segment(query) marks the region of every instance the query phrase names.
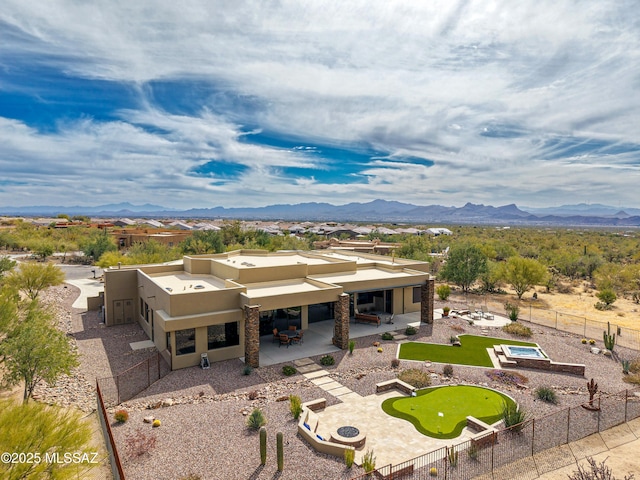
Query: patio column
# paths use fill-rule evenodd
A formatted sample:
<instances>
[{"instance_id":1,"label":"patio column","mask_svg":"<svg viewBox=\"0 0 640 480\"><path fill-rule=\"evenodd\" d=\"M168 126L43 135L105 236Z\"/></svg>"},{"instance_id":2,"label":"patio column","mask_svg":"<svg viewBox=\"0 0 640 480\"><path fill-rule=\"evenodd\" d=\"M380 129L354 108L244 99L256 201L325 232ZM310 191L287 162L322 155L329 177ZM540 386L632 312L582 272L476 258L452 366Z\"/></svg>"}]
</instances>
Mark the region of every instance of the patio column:
<instances>
[{"instance_id":1,"label":"patio column","mask_svg":"<svg viewBox=\"0 0 640 480\"><path fill-rule=\"evenodd\" d=\"M245 329L245 364L255 368L259 367L259 349L260 345L259 332L259 311L260 305L244 305Z\"/></svg>"},{"instance_id":2,"label":"patio column","mask_svg":"<svg viewBox=\"0 0 640 480\"><path fill-rule=\"evenodd\" d=\"M332 343L343 350L348 348L349 336L349 295L344 293L339 296L335 306L334 333Z\"/></svg>"},{"instance_id":3,"label":"patio column","mask_svg":"<svg viewBox=\"0 0 640 480\"><path fill-rule=\"evenodd\" d=\"M433 324L434 318L434 303L435 283L435 279L432 277L430 277L425 284L421 286L421 323Z\"/></svg>"}]
</instances>

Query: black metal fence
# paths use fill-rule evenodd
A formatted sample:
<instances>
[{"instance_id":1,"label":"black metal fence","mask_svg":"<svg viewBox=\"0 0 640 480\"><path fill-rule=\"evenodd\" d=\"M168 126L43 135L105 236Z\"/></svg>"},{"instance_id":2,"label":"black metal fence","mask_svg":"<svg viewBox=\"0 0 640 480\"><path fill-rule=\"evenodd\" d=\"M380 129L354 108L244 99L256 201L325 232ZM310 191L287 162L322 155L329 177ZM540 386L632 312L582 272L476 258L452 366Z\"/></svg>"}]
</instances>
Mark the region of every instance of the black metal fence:
<instances>
[{"instance_id":1,"label":"black metal fence","mask_svg":"<svg viewBox=\"0 0 640 480\"><path fill-rule=\"evenodd\" d=\"M622 391L612 395L601 395L595 398L592 406L585 404L566 408L540 418L528 420L513 427L488 434L480 440L472 439L450 447L445 447L395 465L387 465L377 469L373 472L352 478L352 480L375 478L386 479L429 480L434 478L454 480L468 480L482 476L487 479L500 480L505 479L532 480L547 472L575 463L576 459L568 444L640 417L640 389ZM600 452L588 452L583 449L581 453L588 455Z\"/></svg>"},{"instance_id":2,"label":"black metal fence","mask_svg":"<svg viewBox=\"0 0 640 480\"><path fill-rule=\"evenodd\" d=\"M103 435L106 441L106 446L109 453L111 468L114 480L125 480L125 476L111 428L99 383L97 381L96 387L97 411L100 423L103 431Z\"/></svg>"},{"instance_id":3,"label":"black metal fence","mask_svg":"<svg viewBox=\"0 0 640 480\"><path fill-rule=\"evenodd\" d=\"M114 377L101 378L97 381L101 389L104 401L108 408L119 404L132 398L169 373L171 368L162 355L158 351L157 353L143 361L126 370Z\"/></svg>"}]
</instances>

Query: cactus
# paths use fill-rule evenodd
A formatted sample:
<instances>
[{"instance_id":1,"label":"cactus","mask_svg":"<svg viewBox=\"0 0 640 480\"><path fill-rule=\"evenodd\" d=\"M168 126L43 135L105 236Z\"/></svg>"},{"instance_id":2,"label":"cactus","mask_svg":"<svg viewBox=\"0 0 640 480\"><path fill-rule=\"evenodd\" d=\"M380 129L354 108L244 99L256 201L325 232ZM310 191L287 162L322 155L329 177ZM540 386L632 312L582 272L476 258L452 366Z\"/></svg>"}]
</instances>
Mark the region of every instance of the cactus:
<instances>
[{"instance_id":1,"label":"cactus","mask_svg":"<svg viewBox=\"0 0 640 480\"><path fill-rule=\"evenodd\" d=\"M455 447L452 447L447 449L448 453L448 460L451 467L456 467L458 463L458 453L455 449Z\"/></svg>"},{"instance_id":2,"label":"cactus","mask_svg":"<svg viewBox=\"0 0 640 480\"><path fill-rule=\"evenodd\" d=\"M283 471L284 462L283 441L283 433L279 431L276 435L277 443L277 470L279 471Z\"/></svg>"},{"instance_id":3,"label":"cactus","mask_svg":"<svg viewBox=\"0 0 640 480\"><path fill-rule=\"evenodd\" d=\"M261 465L265 465L266 464L267 452L267 432L265 427L261 427L260 430L260 451Z\"/></svg>"},{"instance_id":4,"label":"cactus","mask_svg":"<svg viewBox=\"0 0 640 480\"><path fill-rule=\"evenodd\" d=\"M622 360L621 363L622 363L623 373L624 374L626 375L629 374L630 368L630 361L628 360Z\"/></svg>"},{"instance_id":5,"label":"cactus","mask_svg":"<svg viewBox=\"0 0 640 480\"><path fill-rule=\"evenodd\" d=\"M598 389L598 384L596 383L595 382L593 378L587 383L587 387L589 392L589 406L593 408L593 400L596 393Z\"/></svg>"},{"instance_id":6,"label":"cactus","mask_svg":"<svg viewBox=\"0 0 640 480\"><path fill-rule=\"evenodd\" d=\"M615 344L615 333L613 334L610 333L610 322L607 322L607 331L603 333L603 337L605 348L610 351L613 352L613 351Z\"/></svg>"}]
</instances>

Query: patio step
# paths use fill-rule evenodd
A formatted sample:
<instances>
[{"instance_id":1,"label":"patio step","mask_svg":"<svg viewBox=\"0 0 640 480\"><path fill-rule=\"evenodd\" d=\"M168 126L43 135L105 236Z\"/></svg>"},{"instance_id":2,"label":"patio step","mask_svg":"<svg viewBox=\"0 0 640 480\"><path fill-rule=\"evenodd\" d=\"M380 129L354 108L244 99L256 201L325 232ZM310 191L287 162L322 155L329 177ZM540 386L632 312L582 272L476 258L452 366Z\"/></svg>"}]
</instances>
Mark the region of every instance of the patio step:
<instances>
[{"instance_id":1,"label":"patio step","mask_svg":"<svg viewBox=\"0 0 640 480\"><path fill-rule=\"evenodd\" d=\"M297 359L293 361L294 365L298 367L301 366L310 365L316 363L310 358L307 357L303 358Z\"/></svg>"},{"instance_id":2,"label":"patio step","mask_svg":"<svg viewBox=\"0 0 640 480\"><path fill-rule=\"evenodd\" d=\"M315 370L307 373L303 373L303 376L308 379L311 379L323 377L329 375L329 372L323 369L319 369L321 370Z\"/></svg>"},{"instance_id":3,"label":"patio step","mask_svg":"<svg viewBox=\"0 0 640 480\"><path fill-rule=\"evenodd\" d=\"M314 363L314 364L298 366L297 369L299 372L304 374L314 372L322 369L320 366Z\"/></svg>"},{"instance_id":4,"label":"patio step","mask_svg":"<svg viewBox=\"0 0 640 480\"><path fill-rule=\"evenodd\" d=\"M400 340L404 340L408 338L405 334L401 333L397 333L393 334L394 338L394 340L398 341Z\"/></svg>"}]
</instances>

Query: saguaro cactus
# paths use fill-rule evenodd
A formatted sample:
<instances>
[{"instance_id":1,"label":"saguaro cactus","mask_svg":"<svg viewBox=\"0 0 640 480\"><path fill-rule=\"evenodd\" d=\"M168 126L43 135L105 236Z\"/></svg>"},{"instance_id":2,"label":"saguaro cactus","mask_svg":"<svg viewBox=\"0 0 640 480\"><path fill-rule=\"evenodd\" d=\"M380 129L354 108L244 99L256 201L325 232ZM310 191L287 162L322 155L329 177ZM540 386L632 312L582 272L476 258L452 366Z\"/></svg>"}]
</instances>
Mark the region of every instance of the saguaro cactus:
<instances>
[{"instance_id":1,"label":"saguaro cactus","mask_svg":"<svg viewBox=\"0 0 640 480\"><path fill-rule=\"evenodd\" d=\"M276 436L277 442L277 467L278 471L283 471L284 458L283 445L283 434L282 432L278 432Z\"/></svg>"},{"instance_id":2,"label":"saguaro cactus","mask_svg":"<svg viewBox=\"0 0 640 480\"><path fill-rule=\"evenodd\" d=\"M261 465L265 465L266 464L267 452L267 432L265 427L261 427L260 432L260 451Z\"/></svg>"},{"instance_id":3,"label":"saguaro cactus","mask_svg":"<svg viewBox=\"0 0 640 480\"><path fill-rule=\"evenodd\" d=\"M604 344L606 349L612 352L614 348L615 344L615 333L613 334L610 333L610 322L607 322L607 331L603 332L603 336Z\"/></svg>"},{"instance_id":4,"label":"saguaro cactus","mask_svg":"<svg viewBox=\"0 0 640 480\"><path fill-rule=\"evenodd\" d=\"M587 383L587 387L589 392L589 406L593 408L593 400L596 393L598 389L598 384L596 383L595 382L593 378Z\"/></svg>"}]
</instances>

